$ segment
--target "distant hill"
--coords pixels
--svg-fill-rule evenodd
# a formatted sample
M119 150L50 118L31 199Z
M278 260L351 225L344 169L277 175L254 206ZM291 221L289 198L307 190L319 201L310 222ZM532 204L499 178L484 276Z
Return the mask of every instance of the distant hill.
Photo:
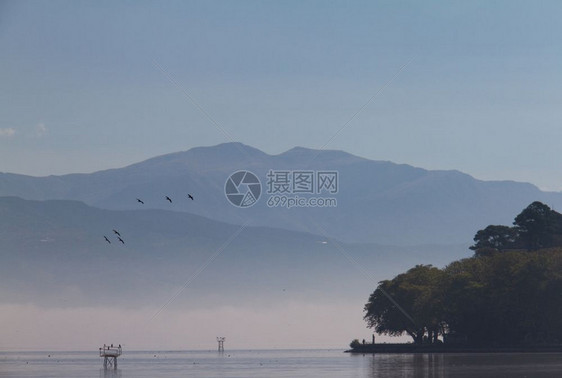
M429 263L442 266L453 259L471 255L464 246L436 246L396 247L368 244L348 244L311 234L259 226L259 220L244 228L187 213L153 209L141 210L111 210L95 208L80 202L63 200L32 201L14 197L0 197L0 303L39 303L45 306L81 306L110 305L135 306L162 305L184 285L187 289L174 301L201 308L207 303L237 303L247 301L266 304L276 300L301 299L312 302L322 298L333 300L356 297L362 301L379 280L389 278L412 264ZM120 232L125 244L119 242L113 228ZM103 239L108 236L111 245Z
M157 157L122 168L86 174L74 174L59 176L35 177L6 173L0 174L0 196L16 196L32 200L62 199L82 201L89 205L105 209L122 210L161 209L185 212L228 223L241 224L247 219L251 219L263 226L327 235L348 242L371 243L396 245L470 243L475 231L489 224L507 224L521 208L537 199L555 208L562 208L562 193L543 192L531 184L506 181L482 181L457 171L430 171L406 165L365 159L340 151L321 151L297 147L278 155L270 155L251 147L238 143L227 143L211 147L201 147ZM271 170L333 170L339 173L339 192L334 196L337 200L337 208L269 208L266 203L267 172ZM228 202L224 193L225 182L230 174L238 170L248 170L259 176L262 184L262 197L253 207L242 209L235 207ZM175 201L171 204L164 199L166 194ZM194 194L194 202L187 199L187 193ZM145 201L144 206L136 201L137 196Z

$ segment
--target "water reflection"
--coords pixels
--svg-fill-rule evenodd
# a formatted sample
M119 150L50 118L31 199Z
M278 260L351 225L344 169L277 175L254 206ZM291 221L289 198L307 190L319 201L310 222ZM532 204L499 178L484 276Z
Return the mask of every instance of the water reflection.
M99 377L102 378L122 378L122 373L121 369L116 369L110 368L112 369L107 369L101 368L100 371Z
M379 354L377 355L372 355L370 365L371 377L401 377L424 378L433 378L444 377L445 365L445 355L441 354Z
M369 374L370 378L390 377L413 378L446 378L453 377L466 378L471 377L488 378L549 377L547 378L559 377L562 370L562 354L553 353L551 354L389 354L369 355L363 356L370 359Z

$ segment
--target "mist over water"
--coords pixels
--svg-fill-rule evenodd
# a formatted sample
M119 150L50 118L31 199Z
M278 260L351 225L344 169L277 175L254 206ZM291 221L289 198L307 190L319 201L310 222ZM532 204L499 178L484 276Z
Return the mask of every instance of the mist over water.
M285 302L266 308L260 308L258 304L241 307L222 307L195 309L165 309L155 316L159 308L128 309L124 308L47 308L30 305L0 305L0 322L11 326L4 329L0 347L3 351L32 350L60 350L95 351L104 344L122 344L126 350L216 349L216 336L226 336L226 349L317 348L346 348L353 337L370 339L370 333L357 310L358 303L322 303ZM377 337L379 341L401 340L395 338Z

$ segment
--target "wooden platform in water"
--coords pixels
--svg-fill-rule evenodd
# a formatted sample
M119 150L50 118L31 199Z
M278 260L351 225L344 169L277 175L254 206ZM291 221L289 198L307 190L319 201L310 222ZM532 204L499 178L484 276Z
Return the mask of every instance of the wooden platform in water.
M100 353L100 357L119 357L122 353L122 348L119 347L115 348L108 347L104 348L101 348L99 349Z

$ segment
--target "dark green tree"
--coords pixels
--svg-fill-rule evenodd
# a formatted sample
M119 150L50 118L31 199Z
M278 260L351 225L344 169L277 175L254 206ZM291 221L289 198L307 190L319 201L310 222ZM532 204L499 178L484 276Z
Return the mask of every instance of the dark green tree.
M516 251L509 251L479 258L466 259L452 263L444 269L447 276L444 291L444 319L450 331L467 337L468 343L484 345L514 345L526 343L557 342L562 339L562 292L557 292L562 286L562 250L543 250L534 252Z
M425 335L430 343L436 341L438 336L443 333L443 327L441 315L442 303L442 282L444 275L442 271L430 265L418 265L407 272L399 275L393 279L380 282L378 288L371 295L364 309L365 313L364 319L367 321L368 327L373 328L377 333L398 336L406 333L412 337L415 343L422 343Z
M443 304L444 320L448 327L448 332L464 336L472 343L481 343L484 335L485 338L488 327L487 324L487 318L483 315L487 310L490 304L490 300L487 296L488 286L486 280L487 275L486 268L486 263L483 259L475 258L471 258L453 262L444 269L446 276L444 287L444 297Z
M474 238L475 244L469 248L476 251L480 250L489 249L500 251L514 247L518 239L518 229L501 225L491 225L477 232Z
M523 247L529 250L535 250L552 246L554 245L554 234L561 232L562 219L562 215L552 210L546 205L540 202L535 201L522 211L515 219L514 224Z

